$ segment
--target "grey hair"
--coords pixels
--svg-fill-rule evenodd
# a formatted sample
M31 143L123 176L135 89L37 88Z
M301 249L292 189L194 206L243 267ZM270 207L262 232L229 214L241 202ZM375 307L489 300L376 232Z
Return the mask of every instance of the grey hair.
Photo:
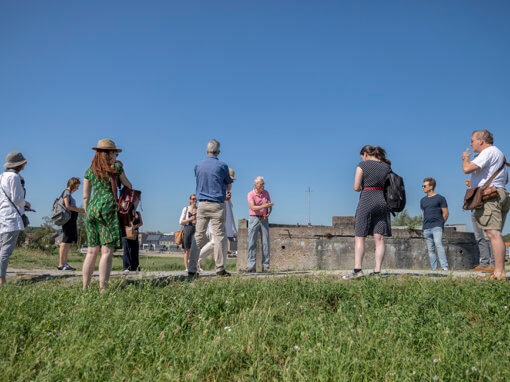
M256 184L260 182L260 181L264 181L264 178L261 176L257 176L254 180L254 184Z
M220 150L220 142L214 139L213 139L209 141L207 145L207 153L215 154L219 154Z

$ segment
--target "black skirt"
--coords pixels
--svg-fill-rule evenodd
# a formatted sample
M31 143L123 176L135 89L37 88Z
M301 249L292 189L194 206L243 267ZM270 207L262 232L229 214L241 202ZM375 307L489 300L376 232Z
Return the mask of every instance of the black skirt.
M63 232L63 236L62 243L76 243L78 238L77 231L77 223L78 213L73 211L72 210L70 220L65 224L62 226Z
M190 249L191 247L192 240L193 236L195 233L195 225L185 225L183 229L183 237L182 248L185 249Z

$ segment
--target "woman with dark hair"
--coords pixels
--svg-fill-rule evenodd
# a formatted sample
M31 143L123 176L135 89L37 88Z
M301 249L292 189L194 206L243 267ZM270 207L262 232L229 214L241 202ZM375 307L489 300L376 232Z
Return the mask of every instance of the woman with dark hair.
M23 219L25 212L31 209L30 203L25 201L25 193L24 181L19 173L23 170L28 161L20 152L12 152L7 155L4 166L6 170L0 177L0 285L6 284L6 275L9 259L16 245L19 234L24 230L25 226Z
M189 205L183 208L179 221L179 225L184 225L183 230L183 236L182 247L185 252L184 257L184 261L186 272L188 268L189 258L192 240L194 236L195 232L196 221L197 207L197 200L195 194L191 194L189 198Z
M368 235L373 235L375 244L375 267L371 275L377 276L380 274L382 262L385 255L384 236L391 236L391 226L389 214L384 196L384 187L386 178L391 170L391 162L387 159L385 150L380 147L374 147L366 144L361 150L360 154L362 160L356 169L354 185L354 190L361 193L355 216L355 263L354 270L342 278L347 279L355 278L363 276L362 265L363 259L365 252L365 240Z
M78 238L77 231L77 223L78 213L85 213L84 208L77 208L75 199L73 198L71 194L78 190L81 183L79 178L73 177L67 181L67 186L62 195L66 209L71 212L71 217L69 221L62 226L63 232L63 236L59 251L59 263L58 270L69 270L73 271L76 269L67 264L67 256L72 243L76 243Z
M85 173L83 190L84 208L86 212L86 226L88 241L88 250L83 266L83 289L87 287L90 282L95 266L97 256L101 247L101 256L99 266L99 287L101 293L106 289L112 266L112 259L114 250L121 247L121 234L114 192L118 191L112 189L111 177L115 177L116 183L122 183L125 187L133 188L124 172L122 163L115 159L122 150L116 147L114 142L108 139L99 140L97 147L92 148L96 151L90 167ZM91 189L95 190L91 198Z

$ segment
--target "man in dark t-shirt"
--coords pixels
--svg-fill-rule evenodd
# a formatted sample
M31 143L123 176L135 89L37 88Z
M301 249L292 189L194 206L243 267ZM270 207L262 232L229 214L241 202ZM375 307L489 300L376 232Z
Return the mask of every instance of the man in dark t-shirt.
M436 249L443 270L448 270L448 264L445 251L442 244L442 240L444 225L449 215L447 203L445 198L435 192L436 182L434 178L425 178L422 187L427 196L421 199L420 206L424 217L423 224L423 233L426 240L430 262L433 270L437 269Z

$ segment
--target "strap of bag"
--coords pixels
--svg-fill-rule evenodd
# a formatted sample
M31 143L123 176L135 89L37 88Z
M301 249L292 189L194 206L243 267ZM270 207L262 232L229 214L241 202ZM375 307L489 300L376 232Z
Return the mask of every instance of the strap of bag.
M110 182L116 205L117 205L117 209L119 209L119 201L118 197L117 184L116 179L114 174L110 173L109 174Z
M3 173L1 177L0 175L0 187L3 193L8 200L15 209L21 218L23 219L22 215L19 210L17 206L14 204L5 191L1 185L1 181L3 177Z
M479 187L483 190L486 189L499 173L504 169L505 165L507 165L506 158L505 156L503 163L499 169L494 173L482 187Z

